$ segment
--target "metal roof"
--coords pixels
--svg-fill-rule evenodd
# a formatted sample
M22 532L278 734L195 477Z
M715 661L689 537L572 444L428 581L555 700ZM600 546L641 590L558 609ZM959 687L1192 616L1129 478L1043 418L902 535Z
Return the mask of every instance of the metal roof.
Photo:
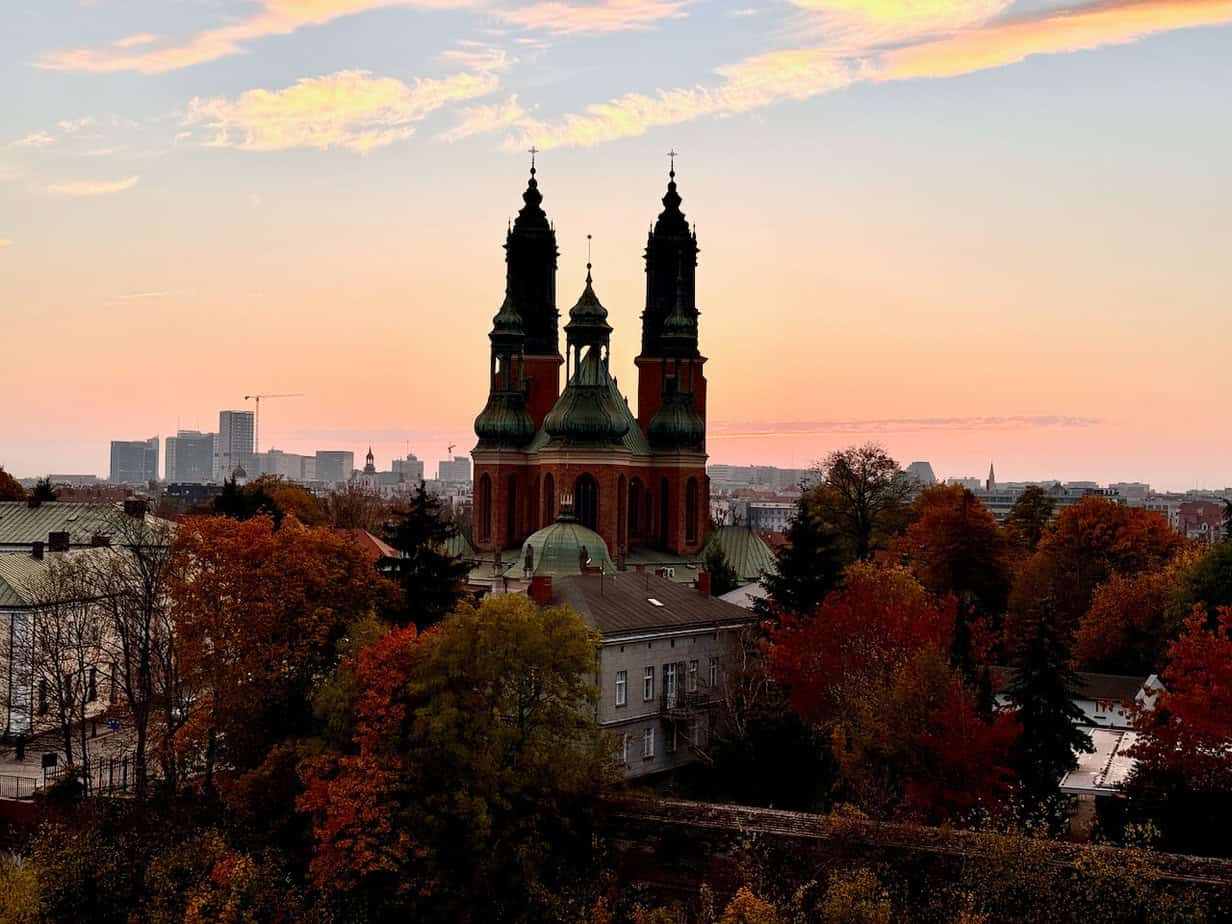
M746 624L756 618L750 612L716 597L704 595L691 587L648 573L617 572L609 574L570 575L553 579L554 601L570 606L605 637L610 637L658 630L697 629Z
M763 574L776 572L776 560L768 545L753 528L741 526L722 526L712 532L707 544L705 553L716 547L721 550L729 566L734 569L739 579L744 582L754 582L759 580Z
M37 560L31 554L15 553L0 553L0 607L13 608L27 608L35 605L39 598L41 585L57 562L88 556L94 558L116 554L116 550L106 547L78 549L63 553L50 553Z
M33 507L25 501L0 502L0 548L27 550L37 541L47 542L51 532L68 532L71 546L88 547L96 533L107 536L115 534L115 525L124 515L122 506L113 503L45 502ZM147 523L161 519L147 514Z

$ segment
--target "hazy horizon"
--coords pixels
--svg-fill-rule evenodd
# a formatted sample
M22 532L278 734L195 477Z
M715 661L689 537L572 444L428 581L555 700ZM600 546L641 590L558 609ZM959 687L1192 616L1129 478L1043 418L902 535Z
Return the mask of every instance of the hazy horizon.
M381 469L410 449L427 462L469 451L486 388L487 333L503 294L503 232L526 184L527 146L536 145L544 205L561 241L557 305L564 314L582 289L587 234L594 234L595 289L611 314L613 366L631 402L643 286L641 249L665 187L668 149L676 149L683 209L698 228L700 337L709 379L710 462L804 467L833 449L875 438L903 463L928 460L939 476L985 476L991 460L1001 480L1145 481L1168 490L1232 485L1232 433L1225 425L1232 375L1231 170L1232 0L797 0L759 7L680 0L605 0L577 5L477 0L219 0L203 3L18 0L0 14L0 74L12 89L0 118L0 315L8 349L1 367L0 463L16 476L107 472L109 441L217 428L219 409L244 409L249 392L303 392L262 406L261 449L374 449Z

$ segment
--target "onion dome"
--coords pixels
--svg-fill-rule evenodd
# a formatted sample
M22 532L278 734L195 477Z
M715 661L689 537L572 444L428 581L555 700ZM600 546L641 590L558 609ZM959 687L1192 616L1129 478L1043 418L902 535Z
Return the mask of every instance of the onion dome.
M562 511L557 521L534 533L525 540L522 549L523 568L532 576L549 575L555 576L581 574L583 561L590 568L600 568L609 572L616 570L603 539L599 534L575 521L567 506L562 506Z
M587 347L573 376L553 408L544 420L544 428L550 439L573 444L607 444L619 442L629 430L629 419L626 410L614 397L605 363L600 354L601 346Z
M533 157L528 185L522 196L525 205L520 209L512 230L517 231L534 229L539 230L550 230L550 225L545 212L542 208L543 194L539 191Z
M609 338L613 328L608 322L608 312L599 300L593 288L592 265L588 263L584 290L577 302L569 312L569 321L564 328L570 343L585 344L604 342Z
M691 394L671 388L666 395L660 408L651 420L647 428L647 439L655 450L700 451L704 448L705 424L694 409Z
M682 199L677 190L677 185L675 180L674 159L673 154L667 190L661 201L664 208L657 218L653 231L655 235L662 233L675 233L687 235L690 233L688 223L685 215L681 209Z
M498 312L494 317L492 330L489 336L492 340L505 339L515 339L523 337L524 331L521 315L516 308L510 288L507 281L505 298Z
M534 422L526 407L524 394L511 392L494 392L475 421L474 428L479 441L477 448L484 449L509 448L520 448L530 441L535 432Z

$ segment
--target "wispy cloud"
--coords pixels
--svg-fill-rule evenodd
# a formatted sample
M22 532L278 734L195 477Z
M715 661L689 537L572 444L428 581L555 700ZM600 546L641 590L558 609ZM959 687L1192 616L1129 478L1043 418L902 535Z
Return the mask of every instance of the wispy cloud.
M47 185L46 190L51 194L73 197L93 197L114 194L128 190L136 186L139 181L139 176L134 175L121 179L110 181L71 181Z
M597 3L569 3L556 0L544 0L526 6L494 11L494 15L506 22L525 28L560 34L577 34L622 31L630 29L646 28L659 20L684 17L684 0L601 0Z
M718 439L736 439L777 435L842 434L868 434L937 431L964 431L1062 429L1087 429L1105 425L1107 421L1096 417L1057 415L978 416L956 417L842 419L806 421L745 421L712 423L707 437Z
M459 47L443 51L436 57L443 62L476 71L493 72L507 71L514 62L503 48L476 41L460 41Z
M39 131L30 133L20 138L10 142L10 147L24 147L31 148L44 147L53 144L55 140L53 136L44 131Z
M255 14L231 24L203 31L183 41L167 40L148 33L125 36L106 45L51 52L38 61L39 66L50 69L101 73L127 71L155 74L212 61L241 52L251 43L264 37L288 35L306 26L323 24L338 18L376 9L400 6L428 9L446 9L470 6L477 0L264 0Z
M207 145L261 151L295 148L341 148L364 152L405 139L414 132L413 124L432 112L452 102L478 98L495 91L500 83L494 73L458 74L441 79L425 79L409 84L393 78L379 78L366 71L342 71L326 76L306 78L283 90L250 89L236 98L196 98L191 101L184 122L190 126L202 125L208 134Z
M87 116L76 119L62 120L57 123L59 128L65 133L72 134L77 132L84 128L94 125L96 121L94 117L90 116Z
M1232 0L1100 0L1016 18L1006 18L1007 0L797 0L797 6L818 16L833 32L823 44L759 55L716 70L720 83L622 96L552 120L542 120L525 113L515 117L510 109L473 110L449 137L462 137L482 131L505 132L507 145L584 146L640 135L651 129L708 116L727 116L794 99L804 99L862 82L950 76L1012 64L1034 54L1056 54L1132 42L1154 34L1184 28L1232 23Z

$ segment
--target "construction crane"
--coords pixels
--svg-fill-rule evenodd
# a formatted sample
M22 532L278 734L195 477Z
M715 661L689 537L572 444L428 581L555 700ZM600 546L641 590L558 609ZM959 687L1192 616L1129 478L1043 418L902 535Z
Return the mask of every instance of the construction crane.
M455 448L456 444L449 444L447 450L447 455L452 459L452 453Z
M283 393L281 394L265 394L245 395L244 400L254 400L255 404L254 427L254 454L259 452L259 426L260 404L262 399L271 398L285 398L300 397L305 396L301 393Z

